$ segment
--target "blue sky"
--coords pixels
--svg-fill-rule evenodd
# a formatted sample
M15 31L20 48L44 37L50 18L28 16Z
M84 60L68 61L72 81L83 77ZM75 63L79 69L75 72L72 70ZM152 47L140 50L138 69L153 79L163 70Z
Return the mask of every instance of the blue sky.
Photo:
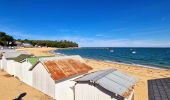
M0 0L0 31L4 31L18 39L36 39L43 40L41 39L50 40L63 40L63 39L75 41L82 47L134 47L170 47L170 0Z

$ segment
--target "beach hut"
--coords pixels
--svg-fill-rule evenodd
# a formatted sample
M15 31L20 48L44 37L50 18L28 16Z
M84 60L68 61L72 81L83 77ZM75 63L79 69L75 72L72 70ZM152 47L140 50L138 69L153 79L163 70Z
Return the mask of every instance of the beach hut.
M23 82L31 86L32 86L32 79L33 75L32 77L32 71L29 69L36 64L39 60L39 58L44 58L42 57L34 57L31 55L23 55L21 58L21 56L14 60L16 61L15 66L17 67L16 76L17 77ZM19 58L21 59L18 59Z
M25 69L24 71L25 67L26 66L21 65L25 62L26 59L32 56L33 55L23 54L22 54L14 58L9 59L14 62L7 64L7 68L11 70L15 71L14 74L11 75L15 75L13 76L17 77L22 81L23 81L23 77L25 73Z
M14 50L10 49L0 49L0 69L3 70L3 66L7 66L6 63L5 57L3 55L4 53L9 52L16 52Z
M17 65L15 63L15 59L14 61L15 57L17 60L17 57L21 58L20 57L22 58L23 57L19 55L26 54L28 53L24 51L16 51L13 49L2 49L4 50L0 50L1 56L1 61L0 59L1 63L0 65L2 66L0 66L1 68L2 69L9 73L9 74L13 75L17 74L16 73L15 74L16 70L14 66Z
M20 46L27 48L33 47L33 45L29 43L22 43L22 45Z
M37 63L29 70L32 70L33 74L33 87L50 96L57 100L74 100L74 92L73 87L75 83L73 80L79 76L84 74L88 72L88 71L92 69L90 66L80 61L82 60L77 56L78 57L72 56L64 56L62 57L56 57L40 58L38 63Z
M11 73L11 74L15 73L13 72L15 71L10 68L14 65L14 61L11 59L16 57L22 54L19 52L5 52L3 53L2 54L1 64L2 62L1 66L2 64L2 69L6 71L7 72Z
M32 86L32 76L33 78L32 74L33 75L31 70L30 69L33 65L37 63L39 58L37 57L30 57L26 58L22 63L21 61L21 73L18 73L21 75L19 79L25 83L31 86Z
M3 56L1 52L0 54L0 70L2 70L2 56Z
M134 98L134 92L133 87L136 83L138 81L134 78L124 73L117 71L119 70L113 69L106 69L108 70L103 70L91 73L81 77L75 80L76 81L76 85L74 86L75 96L75 100L133 100Z
M148 80L148 100L170 100L170 77L168 78L162 78L156 79Z

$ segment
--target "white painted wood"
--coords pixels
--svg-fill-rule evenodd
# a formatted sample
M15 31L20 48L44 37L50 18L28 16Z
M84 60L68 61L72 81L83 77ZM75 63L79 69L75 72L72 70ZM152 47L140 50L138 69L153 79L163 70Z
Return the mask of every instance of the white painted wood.
M6 72L11 75L15 75L16 74L15 63L14 65L15 61L13 60L7 60L7 67Z
M86 83L77 83L75 86L75 100L118 100L115 98L113 98L109 95L105 93L101 90L100 90L94 86L92 85L90 85ZM130 96L128 98L124 98L124 100L131 100L134 93L133 91Z
M2 59L0 59L0 70L2 70Z
M55 83L53 79L52 79L50 75L41 63L38 63L34 69L32 70L33 72L33 87L50 96L54 98L55 98Z
M7 60L3 55L2 58L2 62L1 60L2 64L2 69L5 70L7 69Z
M21 81L22 79L22 68L21 63L17 62L14 63L16 71L15 77L18 77Z
M75 77L75 78L67 79L69 80L62 81L58 83L56 83L55 88L55 96L56 98L54 99L59 100L74 100L74 86L76 82L72 80L74 80L76 78L78 77Z
M21 74L22 78L21 77L22 81L31 86L32 86L32 79L33 75L32 77L32 71L29 71L29 70L32 66L32 64L30 62L26 61L25 61L22 63L21 64L22 69L21 67L21 72L22 76Z
M115 98L111 98L111 96L106 94L95 87L91 85L85 84L76 84L75 87L75 100L117 100Z
M42 63L38 63L32 71L33 73L33 87L50 96L57 100L74 100L74 89L75 81L73 81L73 80L78 77L76 77L62 81L54 83L56 82L51 78L50 73L48 73L44 66L43 67Z

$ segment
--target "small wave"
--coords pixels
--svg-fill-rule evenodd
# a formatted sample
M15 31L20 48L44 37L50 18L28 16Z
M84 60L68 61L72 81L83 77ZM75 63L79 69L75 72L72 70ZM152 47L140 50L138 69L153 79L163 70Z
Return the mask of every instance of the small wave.
M164 49L160 48L156 49L150 48L108 48L110 49L104 48L105 49L101 48L78 48L80 49L64 50L56 50L55 52L56 54L69 55L74 55L74 54L82 56L84 58L92 59L97 60L109 62L125 64L138 66L150 68L163 69L170 69L170 62L169 64L168 58L170 59L169 53L165 55L163 51L165 51L170 50L170 49ZM117 52L115 53L109 53L110 50L113 50ZM132 52L134 51L136 52L136 56L134 53L132 56ZM161 60L161 61L158 59L163 58L165 58ZM96 50L99 49L101 50ZM116 61L111 61L114 60ZM166 57L167 59L165 59ZM138 53L139 52L141 53Z

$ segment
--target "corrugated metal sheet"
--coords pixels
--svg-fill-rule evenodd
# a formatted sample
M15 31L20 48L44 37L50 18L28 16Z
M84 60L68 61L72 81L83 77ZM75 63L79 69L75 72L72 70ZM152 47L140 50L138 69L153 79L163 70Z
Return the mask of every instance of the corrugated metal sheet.
M137 79L126 74L114 69L107 69L109 70L104 70L95 72L84 76L75 80L75 81L80 82L89 82L100 85L101 86L107 90L114 93L121 95L119 96L127 97L129 96L132 89L131 87L137 82Z
M19 62L27 58L32 56L33 55L22 54L14 58L11 59L17 62Z
M28 57L28 60L36 60L35 62L33 61L34 63L32 67L31 66L30 70L33 70L36 65L36 63L37 65L39 61L43 63L43 62L48 61L60 60L65 59L71 59L69 58L77 60L83 63L85 63L84 59L83 59L78 55L73 55L71 56L59 56L45 57L37 57L37 59L31 59L33 58L29 59ZM31 63L31 62L30 61L30 63Z
M148 98L149 96L148 100L170 100L170 78L162 78L158 79L148 80Z
M0 53L7 52L17 52L13 49L0 49Z
M22 54L30 54L28 52L24 51L17 51L13 49L2 49L1 51L0 49L0 54L4 54L2 55L6 57L4 58L14 58Z
M92 68L84 63L81 62L74 59L59 59L61 60L46 61L42 63L44 64L54 80L59 80L70 77L72 76L81 74L87 72L92 69Z
M14 58L19 56L20 55L22 54L18 52L6 52L8 53L4 53L3 56L8 59L9 58Z
M70 56L60 56L46 57L45 57L38 59L42 62L51 60L51 61L55 60L64 59L70 59L70 58L74 59L79 60L79 61L84 63L85 61L78 55L74 55Z

